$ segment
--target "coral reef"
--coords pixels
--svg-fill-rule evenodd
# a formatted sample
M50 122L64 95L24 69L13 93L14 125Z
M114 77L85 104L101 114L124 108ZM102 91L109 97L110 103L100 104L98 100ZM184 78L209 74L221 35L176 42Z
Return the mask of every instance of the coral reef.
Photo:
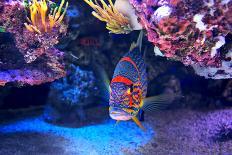
M37 85L46 82L50 82L62 77L65 76L64 66L63 61L63 52L59 51L60 50L54 48L54 45L58 43L59 38L63 37L66 33L67 29L67 25L63 22L58 26L54 26L52 30L46 33L41 33L39 34L28 30L28 24L25 28L24 24L27 20L26 11L25 13L26 8L21 2L17 1L12 1L8 2L2 1L0 3L0 26L4 28L6 32L0 33L0 40L5 40L1 43L0 52L1 50L0 61L0 85L4 85L9 82L15 82L21 84Z
M62 0L60 6L52 9L50 9L50 13L47 16L47 10L48 12L49 4L48 6L46 0L40 0L42 1L33 0L29 7L30 9L30 15L32 16L29 18L31 19L27 18L30 24L24 23L24 24L29 31L34 32L41 34L41 31L46 32L53 31L51 30L55 27L53 26L57 26L61 25L61 23L64 17L67 10L68 4L68 2L67 2L64 10L62 11L62 8L65 2L65 0ZM61 11L63 13L61 15Z
M145 41L143 43L143 50L146 50L144 58L146 62L149 83L148 92L148 96L153 96L165 92L173 92L179 94L183 96L180 102L174 102L177 103L171 107L176 108L191 108L198 109L204 107L222 107L225 105L231 105L231 80L217 80L205 79L199 76L196 76L193 69L190 67L185 66L180 62L169 60L163 57L156 57L153 51L153 46L149 42ZM80 25L80 29L84 31L84 32L81 31L79 36L75 40L70 42L66 49L68 51L72 51L72 54L76 56L79 60L75 59L73 63L79 66L89 66L94 67L95 63L103 67L101 68L105 70L111 79L116 65L122 56L127 52L130 47L130 43L136 40L139 32L135 31L126 35L118 35L103 33L98 33L104 25L100 26L95 29L94 33L87 31L89 23L84 23L86 24ZM81 44L77 44L81 38L92 38L99 41L99 45L93 46L86 46ZM98 20L92 17L97 24ZM84 18L84 15L81 15L80 19ZM71 24L75 25L75 21ZM89 12L86 9L85 12ZM91 15L89 18L91 19ZM146 39L144 36L144 40Z
M98 93L96 79L94 74L90 69L90 71L82 69L72 64L71 65L67 67L68 72L67 73L67 77L60 79L59 80L52 83L50 89L49 97L47 103L48 101L48 106L45 112L45 119L49 121L54 122L64 119L67 120L70 118L78 116L82 119L86 116L83 112L83 108L86 108L86 106L93 104L95 100Z
M232 77L232 73L231 66L232 62L231 55L231 41L232 22L232 18L231 14L232 10L232 1L222 1L218 0L214 1L188 0L156 0L152 1L148 0L130 0L130 2L134 7L140 22L147 33L148 40L153 43L153 45L159 48L160 50L158 54L176 60L180 61L186 65L193 65L198 74L207 78L219 79Z

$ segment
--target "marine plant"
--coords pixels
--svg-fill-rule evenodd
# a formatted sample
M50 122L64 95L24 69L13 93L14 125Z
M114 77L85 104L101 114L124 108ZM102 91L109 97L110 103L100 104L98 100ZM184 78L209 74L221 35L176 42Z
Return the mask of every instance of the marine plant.
M51 31L54 27L60 25L64 17L67 10L68 4L68 2L66 2L65 7L66 8L62 9L64 5L65 1L66 0L62 0L60 5L54 8L46 3L50 1L45 0L41 0L37 1L38 0L33 0L33 1L29 3L30 18L27 18L29 24L27 23L23 23L30 32L35 32L40 34L43 32L47 32ZM48 13L46 12L50 11L50 13Z
M87 4L91 6L94 10L92 13L92 15L99 19L101 21L106 22L106 27L110 32L111 33L119 34L126 33L126 34L133 30L132 29L129 22L129 19L126 17L116 9L111 0L108 0L109 4L108 5L102 0L100 0L101 4L99 4L97 0L95 0L95 4L92 0L84 0Z

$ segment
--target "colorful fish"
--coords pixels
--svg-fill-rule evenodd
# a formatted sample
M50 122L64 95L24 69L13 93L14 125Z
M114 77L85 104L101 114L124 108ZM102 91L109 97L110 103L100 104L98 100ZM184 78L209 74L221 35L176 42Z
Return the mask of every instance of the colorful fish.
M132 44L129 52L124 55L118 63L115 69L110 85L109 113L111 118L118 121L126 121L132 119L140 128L144 129L138 118L136 117L140 112L145 111L157 110L162 108L173 100L173 95L162 95L146 98L148 82L147 81L146 65L144 61L143 55L141 53L142 33L140 33L137 44Z

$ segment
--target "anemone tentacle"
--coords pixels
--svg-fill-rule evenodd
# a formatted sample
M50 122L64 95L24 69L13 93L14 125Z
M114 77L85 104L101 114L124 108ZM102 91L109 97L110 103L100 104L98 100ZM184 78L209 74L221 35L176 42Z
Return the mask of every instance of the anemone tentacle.
M29 3L30 17L31 18L27 18L27 19L29 23L24 23L25 26L27 30L28 30L31 32L35 32L41 34L41 32L47 32L52 30L55 26L60 25L64 17L68 7L68 2L66 2L64 10L63 8L65 1L66 0L62 0L60 6L58 7L54 7L56 8L52 10L47 3L48 2L49 2L48 0L44 0L36 1L38 0L33 0L33 1ZM50 10L50 12L48 15L48 10Z

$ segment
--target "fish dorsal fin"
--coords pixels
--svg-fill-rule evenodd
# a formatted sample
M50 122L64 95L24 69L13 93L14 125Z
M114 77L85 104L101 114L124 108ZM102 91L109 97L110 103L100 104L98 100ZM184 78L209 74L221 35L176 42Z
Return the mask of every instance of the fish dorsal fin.
M172 103L175 98L175 95L173 94L161 94L161 95L149 97L144 99L141 104L141 106L142 110L147 111L155 111L162 110L166 108Z
M134 42L132 43L130 47L130 51L131 51L138 47L140 52L141 52L142 44L143 34L143 30L141 30L136 43Z
M133 51L137 46L135 42L133 42L130 47L129 51Z
M143 52L141 52L142 56L144 60L144 62L146 62L146 58L147 50L147 46L145 46L145 48Z

